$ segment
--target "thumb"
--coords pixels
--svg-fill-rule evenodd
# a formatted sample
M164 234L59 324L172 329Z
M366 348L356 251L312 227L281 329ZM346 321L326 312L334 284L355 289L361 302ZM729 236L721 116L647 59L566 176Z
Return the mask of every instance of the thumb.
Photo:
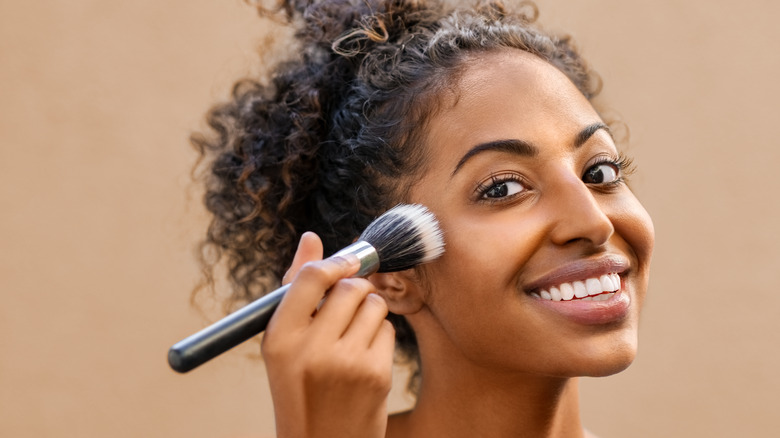
M322 260L323 256L323 246L319 237L314 232L305 232L302 236L295 254L294 258L290 267L284 275L282 279L282 284L289 284L306 262Z

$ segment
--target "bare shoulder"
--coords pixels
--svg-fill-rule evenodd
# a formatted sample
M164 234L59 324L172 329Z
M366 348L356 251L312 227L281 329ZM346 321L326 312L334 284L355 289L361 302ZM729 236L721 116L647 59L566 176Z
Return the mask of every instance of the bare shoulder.
M598 436L586 429L584 430L585 436L585 438L599 438Z

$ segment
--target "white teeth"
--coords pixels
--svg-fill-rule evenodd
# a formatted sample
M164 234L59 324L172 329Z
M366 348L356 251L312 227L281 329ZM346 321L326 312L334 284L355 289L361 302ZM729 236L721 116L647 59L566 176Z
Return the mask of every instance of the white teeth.
M609 275L602 275L599 279L601 286L604 291L614 291L617 289L614 285L612 280Z
M574 293L575 297L579 298L583 298L587 296L588 296L587 288L586 288L584 283L581 281L576 281L573 283Z
M600 280L595 278L590 278L585 281L585 285L587 290L588 295L597 295L603 292L602 286Z
M610 299L621 287L621 280L618 274L613 273L603 275L597 278L589 278L585 280L563 283L556 287L552 287L548 290L541 290L530 294L536 298L555 301L569 301L575 298L590 301L602 301Z
M564 283L560 285L560 291L562 296L562 300L567 300L565 301L572 300L574 297L574 291L573 286L569 283Z

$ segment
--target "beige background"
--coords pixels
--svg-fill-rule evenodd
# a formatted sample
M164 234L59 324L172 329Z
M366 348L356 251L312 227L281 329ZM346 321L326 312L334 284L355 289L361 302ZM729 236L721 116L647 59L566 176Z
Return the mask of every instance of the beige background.
M253 50L270 26L238 0L186 0L115 2L98 0L26 2L0 0L0 437L231 437L270 436L274 428L262 364L245 357L257 350L253 344L182 377L167 369L164 355L169 345L203 326L206 320L187 301L197 273L191 249L205 227L197 189L190 186L188 173L195 157L186 140L191 131L202 127L202 114L211 103L225 96L232 80L256 68ZM656 221L657 243L650 293L643 321L640 356L633 367L616 377L583 381L584 418L591 429L605 437L678 437L776 436L780 371L779 333L780 235L778 115L780 57L778 49L780 3L767 0L545 1L539 1L545 27L571 32L605 81L604 99L631 126L631 152L640 168L633 186ZM405 405L396 395L393 407Z

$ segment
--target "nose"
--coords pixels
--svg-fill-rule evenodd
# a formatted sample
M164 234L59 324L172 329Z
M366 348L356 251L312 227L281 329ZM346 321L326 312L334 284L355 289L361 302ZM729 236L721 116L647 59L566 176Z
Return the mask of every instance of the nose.
M559 182L558 187L552 194L551 198L554 205L554 220L551 235L551 239L555 244L562 245L583 241L595 246L600 246L606 243L613 234L615 230L611 221L589 187L578 178L572 177Z

